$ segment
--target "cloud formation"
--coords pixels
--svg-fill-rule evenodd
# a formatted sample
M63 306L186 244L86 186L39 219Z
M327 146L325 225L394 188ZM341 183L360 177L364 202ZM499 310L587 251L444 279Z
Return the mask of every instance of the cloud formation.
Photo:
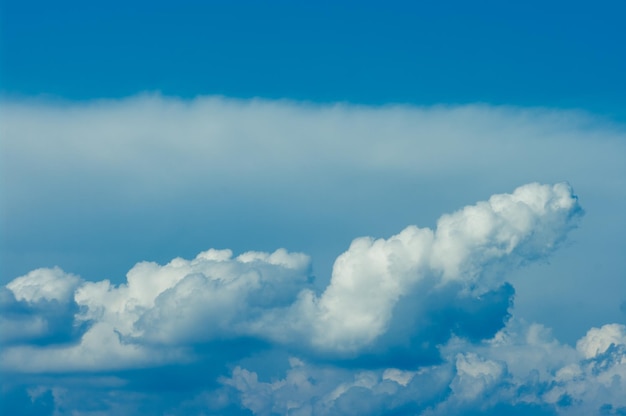
M490 338L474 345L458 338L442 347L443 363L411 371L394 368L351 372L307 363L292 357L285 378L270 382L261 382L255 373L237 366L230 377L222 379L222 384L238 390L243 405L258 415L281 414L379 414L386 413L436 415L459 414L558 414L567 415L590 414L619 414L626 410L626 399L623 394L626 388L626 345L623 340L626 329L624 325L613 324L591 329L578 343L576 348L561 344L551 336L550 331L538 324L529 325L514 321ZM590 342L603 345L591 354L587 347Z
M18 382L4 387L11 394L5 404L17 409L30 399L30 408L55 409L74 400L65 387L52 386L44 374L73 373L124 392L134 376L122 374L131 370L138 374L151 369L221 367L226 345L244 345L227 357L233 366L228 374L213 374L213 388L202 382L190 398L161 402L159 409L182 415L191 409L233 413L248 410L256 414L377 414L389 412L430 415L457 414L574 414L603 412L620 414L626 407L626 326L617 323L591 329L572 347L557 341L545 327L509 318L514 292L504 273L551 254L578 223L582 211L573 190L566 184L544 185L533 183L440 217L435 230L410 226L388 239L358 238L336 259L329 285L319 293L314 289L309 256L280 249L272 253L249 252L236 256L229 250L207 250L191 260L177 258L164 265L143 261L128 271L126 284L85 281L60 269L37 269L8 283L3 290L3 349L0 355L2 371L23 380L40 380L24 391ZM264 358L253 359L261 350L279 352L269 361L289 365L282 376L264 380ZM108 404L105 408L137 413L134 401L148 390L126 403ZM112 372L122 376L107 379Z
M78 344L52 351L14 346L0 354L1 366L14 370L38 372L147 365L172 360L184 360L184 352L175 348L221 339L252 337L318 352L356 357L363 351L381 355L391 347L414 351L427 341L433 347L443 342L454 333L473 335L467 320L472 315L484 324L486 320L479 314L500 311L487 333L497 331L504 324L512 292L505 289L504 297L495 295L502 290L503 277L494 272L549 254L575 224L581 210L571 188L565 184L549 185L529 184L511 194L495 195L489 200L440 218L436 230L409 227L388 239L357 238L348 250L337 258L329 285L319 296L311 289L310 260L306 255L279 250L273 253L248 252L233 258L232 251L210 249L191 260L175 259L163 266L147 262L139 263L127 273L127 283L116 286L107 281L85 282L58 269L40 269L12 281L6 287L18 302L36 306L44 301L75 305L79 310L72 325L91 325ZM449 317L444 332L438 334L424 322L434 319L438 313ZM501 307L493 309L480 310L485 302L497 302ZM381 340L390 329L395 333ZM401 301L408 305L398 310Z
M569 180L583 196L588 215L575 246L552 258L552 271L545 268L515 282L518 312L528 319L545 321L573 343L587 327L618 319L614 304L623 302L623 286L616 277L624 273L624 264L617 261L618 248L624 245L622 211L626 210L626 145L623 126L580 111L481 105L416 107L408 105L362 106L347 104L315 104L278 100L236 100L220 97L199 97L189 100L145 94L125 99L64 102L41 99L1 99L0 184L3 196L0 277L2 284L33 269L56 265L93 280L110 279L113 284L124 283L124 274L141 258L164 264L177 255L189 259L208 247L227 247L237 253L257 250L270 252L281 246L307 253L315 259L316 291L328 286L334 260L357 235L390 236L413 222L433 229L440 214L533 181L552 183ZM553 301L557 310L582 303L582 308L573 308L573 319L565 320L548 308ZM596 271L595 262L609 269L597 276L598 285L584 277ZM533 288L549 278L540 295ZM557 273L563 278L550 278L548 273ZM598 297L586 296L593 289Z
M577 111L497 107L481 105L431 107L327 105L204 97L188 101L149 95L129 99L80 103L2 101L0 178L3 198L2 285L0 292L0 356L2 413L12 414L368 414L619 414L624 412L623 262L620 263L626 199L623 127ZM568 239L583 212L565 178L575 184L586 212L584 226ZM508 194L489 196L532 180L556 185L527 184Z

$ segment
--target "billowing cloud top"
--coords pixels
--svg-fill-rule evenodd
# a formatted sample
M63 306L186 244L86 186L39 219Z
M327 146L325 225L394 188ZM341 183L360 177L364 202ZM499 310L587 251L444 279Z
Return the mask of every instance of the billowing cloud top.
M232 251L212 249L201 253L193 260L175 259L163 266L145 262L138 264L127 273L127 283L115 286L108 281L78 283L79 279L58 269L39 269L12 281L6 287L18 302L33 306L45 301L63 304L74 303L79 309L73 324L85 323L90 326L76 346L64 346L51 351L18 346L8 348L1 356L1 366L16 371L58 371L68 369L102 370L114 366L141 366L188 358L181 350L165 350L162 346L181 347L223 338L252 337L333 355L373 350L385 350L410 338L410 349L427 340L445 342L446 338L437 339L419 323L450 304L429 304L427 299L443 295L447 301L460 301L458 315L451 318L449 332L466 331L464 319L476 310L464 310L463 301L481 308L482 302L503 301L489 298L504 284L502 276L492 272L504 263L514 264L546 255L565 237L581 210L571 188L563 183L554 186L531 184L519 188L512 194L495 195L488 200L440 218L435 231L411 226L388 239L357 238L349 249L337 258L329 285L318 297L310 287L310 261L306 255L279 250L273 253L248 252L233 258ZM406 318L398 313L398 304L408 303L414 324L398 328ZM508 303L506 296L498 323L503 326ZM392 338L380 339L389 330L395 331Z

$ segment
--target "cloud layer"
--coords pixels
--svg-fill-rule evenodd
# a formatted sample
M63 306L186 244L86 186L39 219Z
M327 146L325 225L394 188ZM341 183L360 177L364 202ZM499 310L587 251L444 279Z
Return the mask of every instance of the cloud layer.
M314 414L403 414L448 415L452 414L537 415L622 414L626 409L626 345L623 338L626 333L626 326L614 324L592 329L579 341L575 349L555 341L547 329L538 324L528 325L513 321L490 339L472 345L457 338L442 348L443 364L425 366L413 371L394 368L360 371L349 371L306 363L295 358L290 358L290 368L283 379L264 382L259 380L257 374L241 367L236 367L230 377L221 379L223 384L238 391L243 405L258 415L281 414L309 415ZM590 343L595 346L591 351L588 347Z
M334 260L357 235L389 236L414 223L433 228L440 214L533 181L544 183L570 181L584 198L588 226L581 231L574 247L552 258L552 269L534 269L530 276L515 278L518 312L532 320L545 320L572 343L589 327L622 315L613 305L622 303L625 286L616 277L626 272L626 265L616 260L624 240L622 211L626 210L626 144L624 127L583 112L481 105L419 107L398 105L368 107L345 104L320 105L286 101L236 100L219 97L199 97L190 101L147 94L125 99L67 103L42 100L0 100L0 184L2 188L0 278L3 284L36 268L58 266L94 280L110 279L114 285L124 282L124 275L140 258L165 264L175 256L190 258L208 247L228 247L236 253L257 250L271 252L280 246L307 253L314 259L315 289L326 288ZM559 320L559 314L545 309L555 301L555 309L573 308L573 319ZM606 269L592 284L585 276L596 272L598 264ZM539 295L533 288L549 279ZM550 278L548 272L570 277ZM586 296L594 290L598 297Z
M121 100L69 103L30 100L0 102L2 214L0 314L1 412L9 414L522 414L624 414L624 271L623 252L626 202L625 128L582 112L473 105L420 108L408 106L367 107L205 97L185 101L152 94ZM585 225L571 235L581 216L585 206ZM575 184L579 199L563 179Z
M163 356L163 346L178 347L221 339L252 337L329 354L355 356L364 351L383 353L392 347L415 351L423 343L440 344L455 331L473 337L472 318L485 325L480 313L494 313L493 302L500 305L494 328L480 328L483 334L497 331L504 323L512 292L500 296L504 282L501 271L549 254L575 224L581 210L571 188L565 184L549 185L529 184L510 194L494 195L489 200L440 218L435 230L409 227L388 239L357 238L336 260L329 286L319 296L311 289L310 260L306 255L279 250L273 253L248 252L233 258L232 251L210 249L191 260L175 259L163 266L147 262L139 263L127 273L127 283L116 286L107 281L85 282L58 269L39 269L12 281L6 286L16 301L35 307L43 302L75 306L80 310L71 326L90 325L79 344L54 350L10 347L1 354L0 363L5 368L43 372L70 369L102 370L110 366L143 365L184 356L182 351L167 349L167 357ZM442 325L436 314L445 315L447 328L439 335L424 322L433 320ZM36 322L46 320L45 316L38 316Z
M128 271L126 283L115 285L108 281L85 281L58 268L36 270L10 281L3 290L3 347L0 357L1 371L33 385L26 390L31 406L19 402L20 382L7 383L5 402L9 409L55 408L58 413L75 400L65 387L51 386L45 374L76 374L128 394L133 379L143 385L125 408L121 401L104 406L109 411L141 412L135 407L145 387L144 371L172 368L212 368L184 400L173 398L160 404L174 414L202 410L233 413L248 410L256 414L376 414L392 412L429 415L458 414L566 414L621 412L626 409L626 326L617 323L591 329L573 347L557 342L545 327L510 318L514 292L504 273L550 255L576 226L583 210L568 184L544 185L533 183L440 217L435 230L410 226L388 239L358 238L336 259L329 285L319 293L314 289L309 256L280 249L272 253L247 252L235 257L230 250L207 250L191 260L177 258L164 265L143 261ZM283 375L266 380L259 375L272 365L287 366ZM232 363L229 372L218 374L225 362ZM92 388L83 393L98 396Z

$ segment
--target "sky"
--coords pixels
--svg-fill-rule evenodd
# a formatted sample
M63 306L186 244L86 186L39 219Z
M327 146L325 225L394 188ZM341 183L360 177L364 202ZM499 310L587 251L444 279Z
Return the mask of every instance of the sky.
M625 4L617 1L504 4L500 2L194 2L48 2L0 1L0 404L2 414L73 415L366 415L533 415L626 414L626 92Z

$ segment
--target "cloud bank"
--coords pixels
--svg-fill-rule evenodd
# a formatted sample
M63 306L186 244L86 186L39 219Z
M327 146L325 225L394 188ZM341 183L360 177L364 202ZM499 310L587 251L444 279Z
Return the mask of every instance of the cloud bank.
M138 264L127 273L127 283L116 286L107 281L85 282L58 269L39 269L12 281L5 287L13 294L14 302L32 306L50 302L79 308L73 326L90 325L78 345L55 350L9 347L0 356L2 368L40 372L87 369L102 370L110 366L145 365L184 356L182 351L167 349L167 357L162 355L163 346L178 347L225 338L253 337L335 355L355 355L364 351L386 351L393 346L415 351L424 342L440 344L455 331L474 338L489 333L489 329L473 327L484 325L483 308L492 313L494 306L485 302L501 303L494 333L504 323L512 291L500 296L504 282L501 271L549 254L575 224L581 210L570 187L562 183L554 186L531 184L519 188L512 194L494 195L489 200L440 218L436 230L409 227L388 239L357 238L336 260L329 286L318 296L310 287L310 261L307 255L279 250L273 253L247 252L234 258L230 250L207 250L191 261L178 258L163 266L146 262ZM434 320L436 314L446 315L449 334L436 334L423 321ZM391 329L392 337L382 337ZM401 302L403 316L397 313ZM17 339L28 334L14 334Z
M626 200L626 142L623 127L582 112L473 105L419 108L408 106L367 107L205 97L187 101L146 94L128 99L77 103L1 100L0 151L1 219L0 360L2 413L13 414L534 414L624 414L624 271L623 255ZM585 225L572 234L582 215L585 206ZM563 179L575 184L579 199Z
M116 285L107 280L87 281L58 269L37 269L8 283L3 290L3 347L0 357L0 369L16 379L39 383L27 390L31 410L41 405L62 414L72 400L66 387L51 386L45 374L71 374L93 380L118 373L106 382L120 387L149 369L207 365L222 368L225 348L237 344L244 346L228 355L231 371L213 375L214 388L203 391L199 382L192 397L161 404L174 414L200 410L235 413L248 409L255 414L376 414L392 412L415 414L572 414L626 411L626 326L617 323L591 329L573 347L557 342L543 326L509 318L515 290L506 280L506 272L550 255L577 225L583 211L569 184L543 185L532 183L440 217L434 230L410 226L388 239L358 238L336 259L328 286L318 293L313 286L309 256L280 249L272 253L247 252L235 257L231 251L210 249L189 260L177 258L164 265L142 261L128 272L125 283ZM260 351L280 351L271 360L288 364L283 376L263 381L257 372L267 367L250 358ZM15 400L21 384L8 382L5 387ZM138 412L136 395L125 411ZM124 403L106 404L107 412Z
M518 312L530 319L548 323L571 344L590 326L617 318L613 305L623 303L625 286L615 276L624 274L626 265L615 260L626 241L620 231L626 225L622 213L626 208L626 131L623 126L580 111L481 105L416 107L407 105L366 106L202 97L187 101L148 93L125 99L66 103L52 100L0 100L0 168L2 245L0 267L2 285L36 268L58 266L94 280L110 279L114 284L122 283L124 274L140 259L166 263L176 256L190 258L208 247L227 247L237 253L255 250L271 252L280 246L312 256L317 290L326 288L334 260L357 235L389 236L414 223L433 228L439 215L529 182L554 183L569 180L583 197L588 216L575 248L552 257L552 270L572 278L548 278L546 269L532 271L531 276L515 278ZM575 310L573 319L557 321L561 307ZM592 283L585 277L596 272L598 265L607 269ZM533 288L547 279L551 279L539 295ZM561 302L552 310L545 310L553 302ZM586 296L594 290L598 297Z
M265 415L274 414L411 414L434 415L465 414L520 414L535 415L622 414L626 409L626 400L623 393L626 389L626 345L623 338L626 333L626 325L613 324L591 329L577 344L576 348L561 344L552 337L547 329L538 324L524 325L514 321L488 339L474 345L455 338L442 349L444 363L412 370L390 368L373 370L349 371L312 364L293 358L284 378L269 382L260 381L256 373L237 366L230 377L221 379L223 384L238 390L243 405L255 414ZM589 343L599 347L588 350Z

